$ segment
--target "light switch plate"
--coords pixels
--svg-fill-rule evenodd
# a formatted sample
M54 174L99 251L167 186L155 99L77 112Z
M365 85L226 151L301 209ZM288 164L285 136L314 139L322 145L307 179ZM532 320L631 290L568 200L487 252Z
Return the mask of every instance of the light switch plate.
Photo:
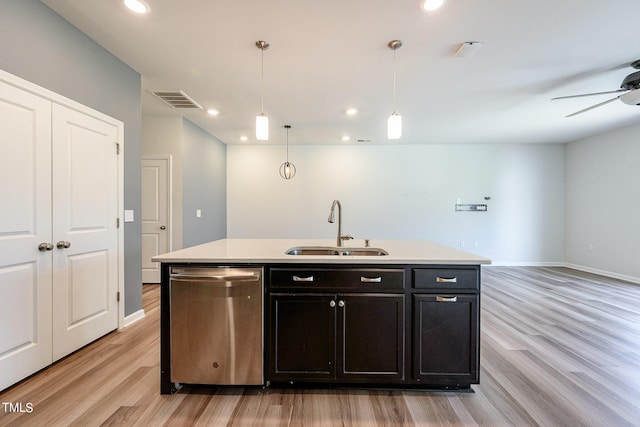
M125 210L124 213L124 222L134 222L134 210Z

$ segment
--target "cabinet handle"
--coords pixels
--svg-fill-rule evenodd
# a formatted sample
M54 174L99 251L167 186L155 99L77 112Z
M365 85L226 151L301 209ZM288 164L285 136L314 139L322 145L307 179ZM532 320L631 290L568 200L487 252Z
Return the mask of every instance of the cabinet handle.
M330 307L333 308L336 306L336 302L333 300L331 300L329 304Z
M372 278L361 276L360 280L364 283L381 283L382 281L382 277L372 277Z
M457 302L457 297L455 296L437 296L436 298L436 302Z
M345 302L342 300L341 299L338 303L338 305L341 309L342 308L345 306Z
M313 282L314 280L314 276L301 277L299 276L294 275L293 277L293 281L296 282Z
M439 283L457 283L457 277L447 278L439 277L439 276L436 278L436 282Z

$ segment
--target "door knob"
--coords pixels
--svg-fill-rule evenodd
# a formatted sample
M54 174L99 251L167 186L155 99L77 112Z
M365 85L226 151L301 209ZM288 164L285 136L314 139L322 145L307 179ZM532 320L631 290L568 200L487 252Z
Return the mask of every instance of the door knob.
M58 241L56 245L58 249L70 248L71 244L69 241Z
M163 225L161 226L160 227L161 230L165 230L166 228L167 227Z
M42 252L46 251L50 251L54 248L53 244L45 242L44 242L40 244L39 243L38 250Z

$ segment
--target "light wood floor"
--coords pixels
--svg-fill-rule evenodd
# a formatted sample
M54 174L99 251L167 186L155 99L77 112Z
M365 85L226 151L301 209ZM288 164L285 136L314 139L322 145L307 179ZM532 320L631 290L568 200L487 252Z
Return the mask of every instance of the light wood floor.
M187 387L174 396L159 395L159 286L143 286L144 319L120 332L114 332L0 394L0 402L32 404L32 413L7 413L0 405L0 425L67 426L119 425L302 426L482 425L487 426L636 426L640 425L640 286L561 268L489 267L483 269L481 312L481 384L473 387L476 393L365 390L220 388Z

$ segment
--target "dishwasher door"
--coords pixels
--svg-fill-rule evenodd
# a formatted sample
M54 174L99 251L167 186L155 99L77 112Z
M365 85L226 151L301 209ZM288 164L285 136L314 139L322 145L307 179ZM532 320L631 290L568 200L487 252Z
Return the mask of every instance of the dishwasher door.
M170 304L171 382L178 383L232 385L263 385L263 268L209 267L172 267L170 273Z

